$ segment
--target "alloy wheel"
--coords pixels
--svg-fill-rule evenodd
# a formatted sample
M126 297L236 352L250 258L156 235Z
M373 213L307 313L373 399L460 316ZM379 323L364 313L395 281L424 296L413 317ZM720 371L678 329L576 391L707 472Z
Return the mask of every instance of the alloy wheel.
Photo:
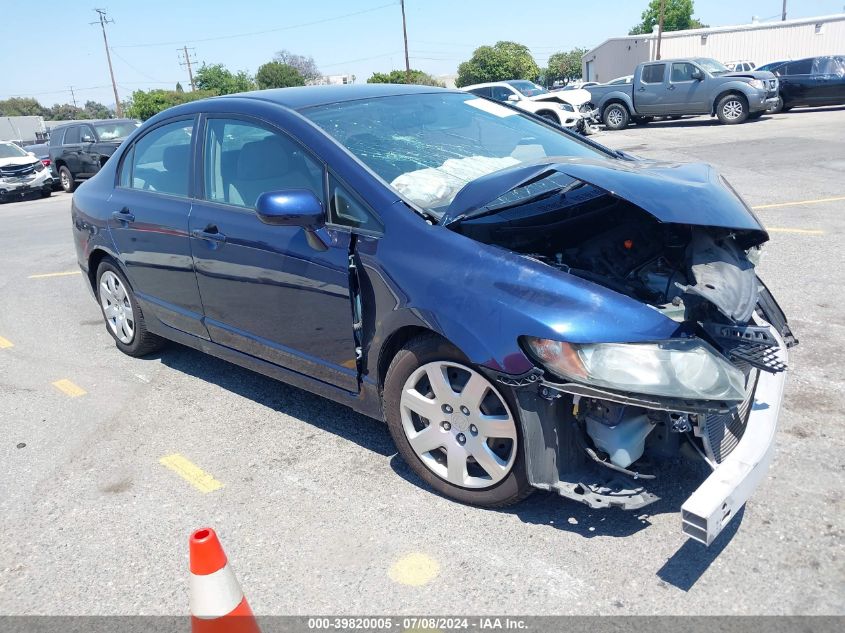
M622 121L622 115L621 111L617 108L613 108L607 113L608 121L612 126L616 126L621 125Z
M726 102L723 106L723 113L724 117L730 120L735 120L741 117L743 112L743 105L738 99L733 99Z
M63 169L60 173L60 178L62 187L67 190L68 189L70 185L70 181L68 176L68 172L64 170Z
M127 291L119 277L112 272L107 270L100 276L99 296L104 315L109 327L115 336L124 344L131 344L135 331L135 321L133 308Z
M402 427L411 448L426 467L441 478L456 486L473 489L490 487L502 481L511 471L517 454L517 434L515 421L505 401L490 382L475 370L455 362L437 361L423 365L414 371L404 384L400 402Z

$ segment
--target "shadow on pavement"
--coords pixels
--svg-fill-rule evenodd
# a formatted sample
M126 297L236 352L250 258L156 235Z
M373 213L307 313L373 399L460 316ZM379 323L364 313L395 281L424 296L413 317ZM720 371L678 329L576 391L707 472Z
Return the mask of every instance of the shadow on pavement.
M395 451L387 426L383 423L357 413L349 408L308 392L184 346L172 343L160 352L145 358L151 360L160 359L161 363L173 369L201 379L281 413L292 416L384 456L391 456Z

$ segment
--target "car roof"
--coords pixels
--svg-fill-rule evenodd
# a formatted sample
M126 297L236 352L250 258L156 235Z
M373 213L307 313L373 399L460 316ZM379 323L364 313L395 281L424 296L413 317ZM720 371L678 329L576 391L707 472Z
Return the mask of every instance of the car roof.
M297 87L274 89L237 93L214 98L216 99L239 98L252 99L271 102L296 110L322 105L380 97L455 91L430 86L395 84L349 84L345 85L330 85Z

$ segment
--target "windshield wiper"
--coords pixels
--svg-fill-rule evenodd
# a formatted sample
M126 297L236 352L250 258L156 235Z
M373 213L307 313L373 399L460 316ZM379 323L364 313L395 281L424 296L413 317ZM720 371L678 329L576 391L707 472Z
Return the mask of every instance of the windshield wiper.
M566 185L553 188L527 197L497 205L487 205L475 210L461 215L455 218L452 222L460 222L466 220L474 219L498 213L504 210L532 203L561 194L571 189L573 185Z

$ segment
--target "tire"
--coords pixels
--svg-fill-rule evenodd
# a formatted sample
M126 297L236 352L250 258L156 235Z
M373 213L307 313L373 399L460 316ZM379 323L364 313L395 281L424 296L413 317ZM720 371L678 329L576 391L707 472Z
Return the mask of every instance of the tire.
M62 188L66 193L73 193L77 187L77 185L70 170L65 166L61 166L59 169L59 175Z
M442 338L432 334L413 339L402 348L393 359L387 372L382 401L384 416L398 451L414 472L438 493L462 503L491 508L499 508L519 502L533 492L526 475L521 431L512 392L492 383L476 370L461 352ZM498 416L493 434L488 436L484 429L482 414ZM428 379L429 375L442 377L438 390L443 397L438 398ZM409 404L433 416L430 420L410 410ZM466 409L476 405L477 412ZM454 392L463 383L461 392ZM470 386L471 394L464 391Z
M559 118L552 113L548 112L544 112L539 114L539 116L547 120L556 125L561 125Z
M105 321L106 329L115 341L116 346L127 355L135 357L142 357L160 349L164 346L165 340L147 330L141 307L123 273L111 258L104 258L98 267L96 277L96 296Z
M52 193L52 188L48 188L50 189L42 189L41 194L41 198L47 198L51 197Z
M647 117L638 117L633 119L634 123L639 126L646 125L650 123L654 120L654 117L649 116Z
M630 116L626 107L619 103L612 103L605 108L602 114L602 119L607 129L614 130L624 129L628 124Z
M716 109L716 114L722 124L737 124L745 122L748 118L749 112L748 104L744 96L735 93L731 93L722 97L717 104Z

